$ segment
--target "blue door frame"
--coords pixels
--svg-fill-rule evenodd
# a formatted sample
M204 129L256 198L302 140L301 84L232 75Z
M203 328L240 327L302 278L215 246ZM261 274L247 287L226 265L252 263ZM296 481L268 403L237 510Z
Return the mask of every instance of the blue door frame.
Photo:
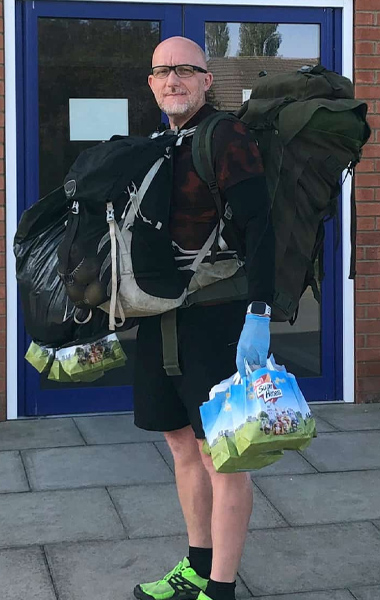
M320 24L321 38L321 62L326 66L341 72L341 11L329 9L222 6L211 6L86 2L20 2L17 8L17 96L18 132L18 216L39 198L39 170L38 75L38 17L60 18L151 20L160 21L162 39L175 35L186 35L204 47L204 25L207 21L230 22L267 22ZM21 309L18 305L18 412L20 416L119 411L131 410L133 406L132 387L99 387L53 390L40 390L39 374L22 358L30 341L25 332ZM326 230L325 255L332 258L325 265L325 278L323 282L322 325L322 375L317 378L300 380L301 388L308 399L331 400L342 398L342 284L342 270L341 247L337 245L337 234L333 223L328 223Z

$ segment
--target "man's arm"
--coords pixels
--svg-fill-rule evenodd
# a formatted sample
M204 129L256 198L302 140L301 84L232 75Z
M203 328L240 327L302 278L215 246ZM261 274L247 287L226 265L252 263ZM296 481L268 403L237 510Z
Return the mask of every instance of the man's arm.
M254 314L247 314L237 347L236 364L242 378L246 373L246 362L251 365L265 366L270 342L270 318L263 315L265 304L272 305L274 290L274 264L275 242L271 219L271 211L262 162L253 134L241 122L233 123L226 121L215 131L218 135L214 136L215 166L219 186L231 208L235 224L245 240L245 261L248 283L248 302L262 302L261 311ZM256 310L261 305L255 305Z
M233 220L244 239L246 256L245 265L248 282L248 303L255 301L262 301L271 306L273 299L274 289L275 243L271 217L270 202L267 191L265 177L261 175L241 182L227 189L225 193L225 197L232 210Z
M225 196L231 208L234 220L245 239L245 265L248 282L248 302L262 302L270 306L273 300L274 286L274 235L271 218L270 204L266 188L265 177L261 176L243 181L227 190ZM251 365L265 366L270 342L269 317L263 315L264 304L260 305L252 304L252 314L246 314L244 326L237 347L236 363L239 372L242 377L246 374L246 361ZM261 310L258 315L256 306L260 306Z

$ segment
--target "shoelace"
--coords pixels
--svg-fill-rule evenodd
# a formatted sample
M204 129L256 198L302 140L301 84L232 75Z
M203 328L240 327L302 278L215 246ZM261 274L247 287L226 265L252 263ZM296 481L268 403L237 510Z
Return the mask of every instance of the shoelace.
M184 568L183 561L179 561L181 562L169 572L163 579L166 581L167 581L174 575L175 575Z

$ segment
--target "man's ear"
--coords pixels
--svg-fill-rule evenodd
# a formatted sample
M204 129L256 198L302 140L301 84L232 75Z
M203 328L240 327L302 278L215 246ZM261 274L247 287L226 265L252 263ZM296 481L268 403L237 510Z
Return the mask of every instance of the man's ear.
M153 76L151 73L148 77L148 82L149 86L153 92L152 85L153 80Z
M208 91L210 88L212 84L213 80L213 74L208 72L205 76L204 87L204 91Z

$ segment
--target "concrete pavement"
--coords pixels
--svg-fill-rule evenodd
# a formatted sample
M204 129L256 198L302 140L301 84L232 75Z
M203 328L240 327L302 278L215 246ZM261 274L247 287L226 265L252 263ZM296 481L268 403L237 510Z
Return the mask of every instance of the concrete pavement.
M12 421L0 424L0 600L132 600L132 590L136 582L156 579L172 568L187 552L185 528L175 489L172 459L161 434L143 432L134 428L131 415L124 414ZM317 405L311 406L318 419L318 437L304 453L289 453L279 462L253 474L255 505L236 590L239 600L252 598L272 600L380 600L380 405Z

